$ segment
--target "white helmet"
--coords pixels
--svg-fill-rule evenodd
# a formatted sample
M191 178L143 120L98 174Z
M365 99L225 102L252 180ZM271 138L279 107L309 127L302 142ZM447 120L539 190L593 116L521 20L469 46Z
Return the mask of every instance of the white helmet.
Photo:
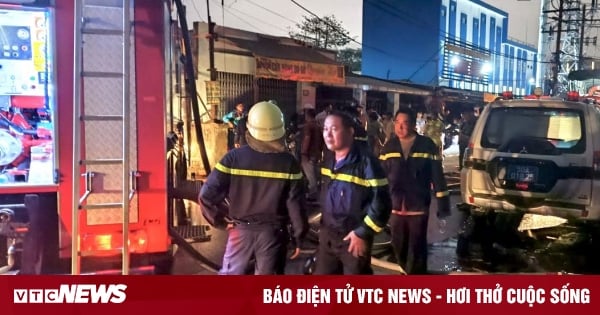
M259 102L250 109L247 120L247 128L251 136L257 140L267 142L276 140L282 138L285 134L284 118L282 113L278 106L270 102Z

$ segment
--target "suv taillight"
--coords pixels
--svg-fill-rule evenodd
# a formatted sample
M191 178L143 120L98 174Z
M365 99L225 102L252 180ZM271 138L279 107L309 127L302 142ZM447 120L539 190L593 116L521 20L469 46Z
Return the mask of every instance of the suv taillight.
M470 161L472 156L474 145L474 144L470 142L465 150L463 158L463 165L465 165L465 162Z

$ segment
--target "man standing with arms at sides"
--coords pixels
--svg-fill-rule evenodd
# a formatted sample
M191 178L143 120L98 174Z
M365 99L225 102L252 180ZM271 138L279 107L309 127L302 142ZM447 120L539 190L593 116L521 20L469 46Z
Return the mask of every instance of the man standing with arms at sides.
M283 115L277 106L269 102L260 102L252 107L248 116L246 137L248 145L229 151L216 166L207 179L200 192L199 200L203 215L213 227L226 227L228 231L228 240L220 274L231 275L245 274L251 259L255 258L255 274L282 274L285 266L288 240L287 224L291 222L297 247L291 258L296 258L308 225L304 203L304 192L301 169L296 159L286 151L284 141L285 131ZM231 203L228 211L218 206L228 197Z
M323 134L325 144L332 152L325 161L320 173L323 175L321 203L322 207L322 219L319 240L319 245L314 274L372 274L371 263L371 251L374 234L380 232L386 225L390 215L391 203L386 176L378 161L369 151L361 149L355 142L354 137L355 125L352 118L346 113L333 111L327 117L324 123Z
M390 223L392 235L392 244L401 267L409 274L427 274L427 235L429 210L431 199L431 188L433 184L438 205L437 218L442 220L450 214L449 198L441 162L440 152L436 144L429 138L417 134L415 130L416 119L413 112L406 108L400 108L394 118L396 135L384 146L380 159L388 176L393 208Z

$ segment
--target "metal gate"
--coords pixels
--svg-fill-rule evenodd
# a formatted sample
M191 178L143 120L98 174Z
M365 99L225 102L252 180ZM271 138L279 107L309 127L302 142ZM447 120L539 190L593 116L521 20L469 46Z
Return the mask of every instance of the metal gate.
M247 110L254 102L254 79L253 75L222 72L217 72L217 78L220 83L221 93L221 105L217 111L217 119L221 118L226 114L234 109L236 104L243 103Z
M258 101L275 100L282 111L287 122L297 111L297 81L291 81L259 78L257 83L258 87Z

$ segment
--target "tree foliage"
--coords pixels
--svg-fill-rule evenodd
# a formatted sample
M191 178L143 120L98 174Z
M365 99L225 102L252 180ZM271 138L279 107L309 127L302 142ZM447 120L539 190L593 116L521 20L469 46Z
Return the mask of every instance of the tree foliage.
M334 15L329 15L320 18L304 16L304 20L300 23L296 24L297 30L295 31L290 31L289 35L293 38L307 43L316 47L328 49L336 49L344 46L350 42L351 38L348 31L342 26L342 22L338 20Z
M349 70L353 72L361 71L361 67L362 53L361 49L349 48L340 49L337 54L337 58L338 62L348 66Z

